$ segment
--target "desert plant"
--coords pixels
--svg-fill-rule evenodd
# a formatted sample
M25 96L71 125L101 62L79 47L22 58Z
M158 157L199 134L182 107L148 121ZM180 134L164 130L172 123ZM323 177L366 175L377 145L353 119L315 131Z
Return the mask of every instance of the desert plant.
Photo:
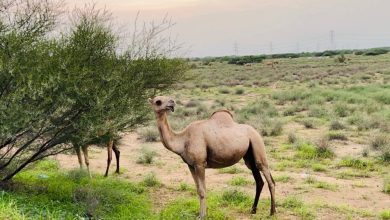
M139 130L139 134L142 140L146 142L156 142L158 139L160 134L159 133L155 127L146 127Z
M298 140L298 138L296 134L292 132L291 131L288 135L288 143L292 144L297 142Z
M341 122L338 120L332 120L330 124L330 130L340 130L345 129L345 125Z
M141 149L141 153L136 162L140 164L152 164L157 153L151 149L147 146L143 146Z
M146 175L143 180L142 183L144 186L151 187L160 186L161 184L159 180L157 178L154 172L151 172L147 174Z
M340 132L334 131L329 131L327 135L329 140L348 140L347 136L344 134Z

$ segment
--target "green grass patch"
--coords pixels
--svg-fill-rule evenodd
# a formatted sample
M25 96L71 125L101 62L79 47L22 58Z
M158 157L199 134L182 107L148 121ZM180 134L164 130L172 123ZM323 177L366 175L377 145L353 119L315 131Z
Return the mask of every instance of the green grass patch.
M243 177L239 176L237 177L233 177L229 182L230 185L235 186L243 186L251 184L252 182Z
M275 176L274 179L276 182L280 182L284 183L291 182L293 180L290 176L286 175L277 175L279 176Z
M366 170L364 169L373 170L374 165L373 162L366 159L355 158L349 157L343 157L339 162L337 166L340 167L349 167L357 169L361 169Z
M243 171L242 169L236 166L229 166L231 167L221 168L223 169L218 169L218 172L222 174L233 174L242 173Z
M0 213L6 213L16 219L24 217L28 219L75 219L92 217L98 219L107 219L105 218L118 219L128 218L135 219L149 219L153 217L150 202L146 193L143 187L136 184L126 182L117 178L104 178L100 176L96 176L92 179L84 172L73 171L68 173L60 171L56 161L48 160L44 160L15 176L11 191L7 192L1 191L0 209Z
M381 212L380 213L379 215L380 219L385 220L390 220L390 210L385 210Z

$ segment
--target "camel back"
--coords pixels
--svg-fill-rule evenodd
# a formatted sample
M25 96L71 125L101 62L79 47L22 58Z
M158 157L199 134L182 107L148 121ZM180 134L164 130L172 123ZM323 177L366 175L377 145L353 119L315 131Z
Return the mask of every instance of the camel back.
M214 111L210 117L210 118L215 114L221 112L223 112L228 113L233 119L233 117L232 113L228 110L224 109L219 109L221 110Z

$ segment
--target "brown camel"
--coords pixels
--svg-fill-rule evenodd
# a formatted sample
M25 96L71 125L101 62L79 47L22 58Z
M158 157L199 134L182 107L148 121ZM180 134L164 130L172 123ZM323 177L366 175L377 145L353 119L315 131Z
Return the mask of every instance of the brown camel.
M115 173L119 173L119 166L120 152L113 139L109 139L106 145L107 147L107 155L108 153L107 166L106 171L104 176L107 177L108 175L109 168L112 160L112 151L114 151L116 159L116 169ZM85 163L89 175L91 178L91 174L89 168L88 144L86 145L82 145L81 147L78 145L74 145L74 148L76 152L78 159L79 164L81 169L83 168L83 163L81 153L81 151L83 151Z
M182 131L177 133L172 130L167 119L167 113L174 110L175 102L172 98L163 96L158 96L149 100L155 113L158 127L163 145L169 150L179 155L188 166L195 182L200 202L200 218L203 219L206 215L206 197L205 174L205 168L221 168L230 166L236 163L243 158L247 167L251 170L256 182L256 192L252 209L252 213L256 213L259 197L263 187L264 183L259 171L261 170L268 184L271 197L271 203L270 214L272 215L276 212L275 205L275 184L268 167L265 148L262 138L256 130L251 126L234 122L232 115L228 110L220 110L213 113L209 119L194 122L189 125Z

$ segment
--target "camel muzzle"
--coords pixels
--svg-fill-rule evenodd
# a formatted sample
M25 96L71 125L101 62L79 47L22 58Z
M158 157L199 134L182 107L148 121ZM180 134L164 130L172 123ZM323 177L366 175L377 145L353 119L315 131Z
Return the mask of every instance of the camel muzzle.
M174 106L172 105L173 106L169 105L171 106L168 106L165 108L171 111L174 112Z

